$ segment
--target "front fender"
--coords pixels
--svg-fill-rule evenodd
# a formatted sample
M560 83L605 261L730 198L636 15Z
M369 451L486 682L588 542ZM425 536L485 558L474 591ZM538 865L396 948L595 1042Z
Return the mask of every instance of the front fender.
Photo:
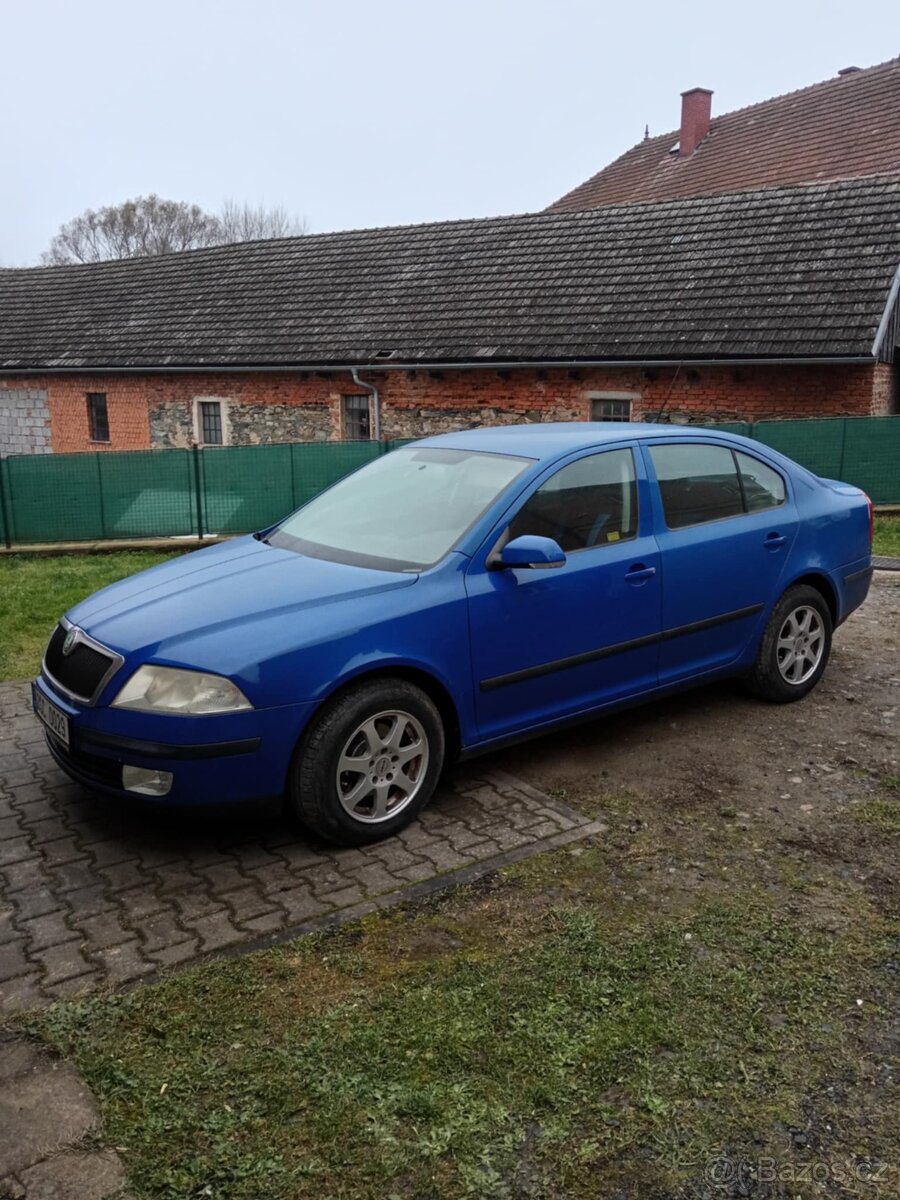
M302 645L247 665L245 673L256 677L246 683L249 698L259 695L265 704L321 703L354 680L373 673L394 670L423 673L436 681L455 703L463 743L475 739L475 729L467 601L463 574L466 558L452 554L450 562L420 576L415 587L393 591L372 604L363 599L326 607L316 623L314 638L307 637Z

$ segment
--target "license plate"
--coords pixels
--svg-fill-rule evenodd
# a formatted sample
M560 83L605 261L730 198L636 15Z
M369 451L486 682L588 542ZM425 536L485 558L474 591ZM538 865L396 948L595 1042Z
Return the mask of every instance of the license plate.
M33 709L38 717L51 734L68 747L70 743L69 717L48 699L36 685L32 684Z

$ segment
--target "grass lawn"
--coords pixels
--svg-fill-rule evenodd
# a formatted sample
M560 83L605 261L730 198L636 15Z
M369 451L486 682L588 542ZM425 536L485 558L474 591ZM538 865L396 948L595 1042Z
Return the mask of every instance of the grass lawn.
M214 1197L230 1200L414 1200L456 1198L708 1197L715 1163L774 1161L795 1180L808 1178L810 1161L893 1160L900 1137L897 1108L865 1091L888 1054L897 994L886 990L883 970L890 925L857 891L831 883L823 920L820 862L775 861L764 885L748 841L745 869L737 826L704 835L704 853L728 857L729 871L694 888L680 911L661 911L651 881L672 844L644 827L632 837L548 853L428 904L388 913L284 947L193 969L132 993L65 1004L32 1018L29 1029L72 1057L101 1101L106 1139L122 1153L134 1195L150 1200ZM796 1183L769 1196L813 1197L819 1190Z
M873 548L873 554L900 557L900 516L875 516L875 532Z
M0 560L0 680L25 678L37 673L46 642L58 618L76 602L107 584L168 559L174 555L141 551L97 555L37 556L3 556Z

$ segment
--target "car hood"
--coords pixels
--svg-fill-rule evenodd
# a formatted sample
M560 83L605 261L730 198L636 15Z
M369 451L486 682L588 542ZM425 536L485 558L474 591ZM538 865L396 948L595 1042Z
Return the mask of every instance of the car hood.
M189 648L193 642L224 644L256 622L309 613L308 622L291 621L301 641L303 624L312 629L317 608L413 585L418 575L388 572L309 557L270 546L250 536L192 553L107 586L70 610L67 618L99 641L127 657L138 651L147 656L190 660Z

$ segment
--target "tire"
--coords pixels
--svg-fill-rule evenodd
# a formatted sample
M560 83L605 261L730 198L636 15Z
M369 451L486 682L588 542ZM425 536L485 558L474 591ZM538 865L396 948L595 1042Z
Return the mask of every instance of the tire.
M830 654L833 626L830 610L822 594L816 588L806 585L797 585L787 590L777 603L769 619L761 641L755 665L745 680L752 693L768 702L789 703L803 698L816 686L825 670Z
M332 843L355 846L373 843L396 834L416 817L432 797L445 757L445 734L438 709L424 691L403 679L382 678L354 686L325 705L301 740L290 771L286 801L289 810L310 829Z

